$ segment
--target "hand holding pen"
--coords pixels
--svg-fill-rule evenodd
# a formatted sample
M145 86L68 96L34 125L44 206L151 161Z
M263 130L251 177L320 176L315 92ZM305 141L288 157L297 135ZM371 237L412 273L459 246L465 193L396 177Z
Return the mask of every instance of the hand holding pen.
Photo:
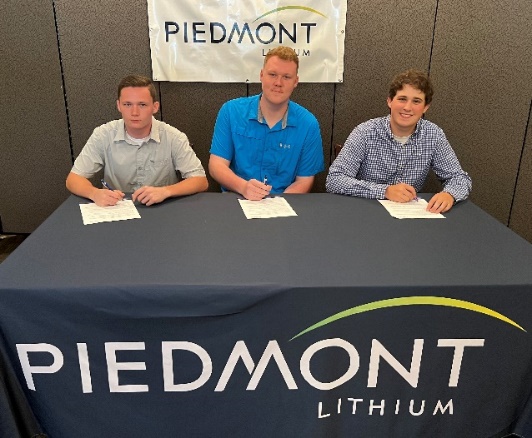
M401 183L388 186L386 189L385 194L386 199L397 202L407 202L418 199L416 191L414 187L408 184L399 182Z
M248 200L260 200L269 195L272 188L272 186L268 184L268 179L266 175L262 182L255 179L252 179L246 182L244 189L241 194Z
M94 200L97 205L104 206L111 206L115 205L125 197L124 193L119 190L114 190L106 181L102 179L101 182L104 189L99 190L97 195L97 199Z

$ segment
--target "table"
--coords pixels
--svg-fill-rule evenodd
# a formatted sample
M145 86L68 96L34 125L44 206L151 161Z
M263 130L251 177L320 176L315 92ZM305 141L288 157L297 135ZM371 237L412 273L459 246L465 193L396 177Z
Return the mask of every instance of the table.
M8 380L18 385L42 431L52 437L176 437L348 437L505 436L510 433L532 435L532 246L468 201L458 204L440 220L400 220L392 218L377 201L327 194L285 195L298 217L246 220L234 193L204 193L139 208L141 219L83 226L78 204L85 200L71 195L0 267L0 328L3 357L12 369Z

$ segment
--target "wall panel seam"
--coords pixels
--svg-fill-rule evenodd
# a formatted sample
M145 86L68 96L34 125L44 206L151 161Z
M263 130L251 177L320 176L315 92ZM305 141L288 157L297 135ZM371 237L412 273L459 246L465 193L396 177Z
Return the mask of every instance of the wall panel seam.
M519 177L523 159L526 145L526 141L531 119L532 113L532 98L529 105L529 109L527 121L525 127L523 138L521 151L517 169L516 175L512 197L508 218L507 225L509 228L511 221L512 213L515 199L518 186Z

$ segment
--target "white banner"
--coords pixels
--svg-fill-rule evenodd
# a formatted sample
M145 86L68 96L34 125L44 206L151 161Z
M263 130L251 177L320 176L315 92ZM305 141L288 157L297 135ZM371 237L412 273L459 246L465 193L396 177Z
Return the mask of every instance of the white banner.
M268 0L264 1L242 0L147 0L153 77L155 81L210 82L259 82L259 74L266 53L272 48L282 45L294 48L300 57L299 77L301 82L342 82L344 65L344 42L347 0L299 0L297 4L287 0Z

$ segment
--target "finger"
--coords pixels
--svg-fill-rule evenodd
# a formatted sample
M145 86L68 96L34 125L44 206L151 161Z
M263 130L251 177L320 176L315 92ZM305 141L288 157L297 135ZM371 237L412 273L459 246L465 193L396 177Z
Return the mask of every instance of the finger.
M405 184L404 189L405 187L406 192L412 197L412 199L416 196L416 192L415 188L409 185Z
M444 206L443 202L439 201L435 201L433 205L429 211L433 213L440 213L444 207Z
M135 202L143 192L143 188L141 188L136 190L135 190L132 195L132 200Z
M146 204L148 203L150 198L149 194L145 193L142 193L138 198L141 203Z

